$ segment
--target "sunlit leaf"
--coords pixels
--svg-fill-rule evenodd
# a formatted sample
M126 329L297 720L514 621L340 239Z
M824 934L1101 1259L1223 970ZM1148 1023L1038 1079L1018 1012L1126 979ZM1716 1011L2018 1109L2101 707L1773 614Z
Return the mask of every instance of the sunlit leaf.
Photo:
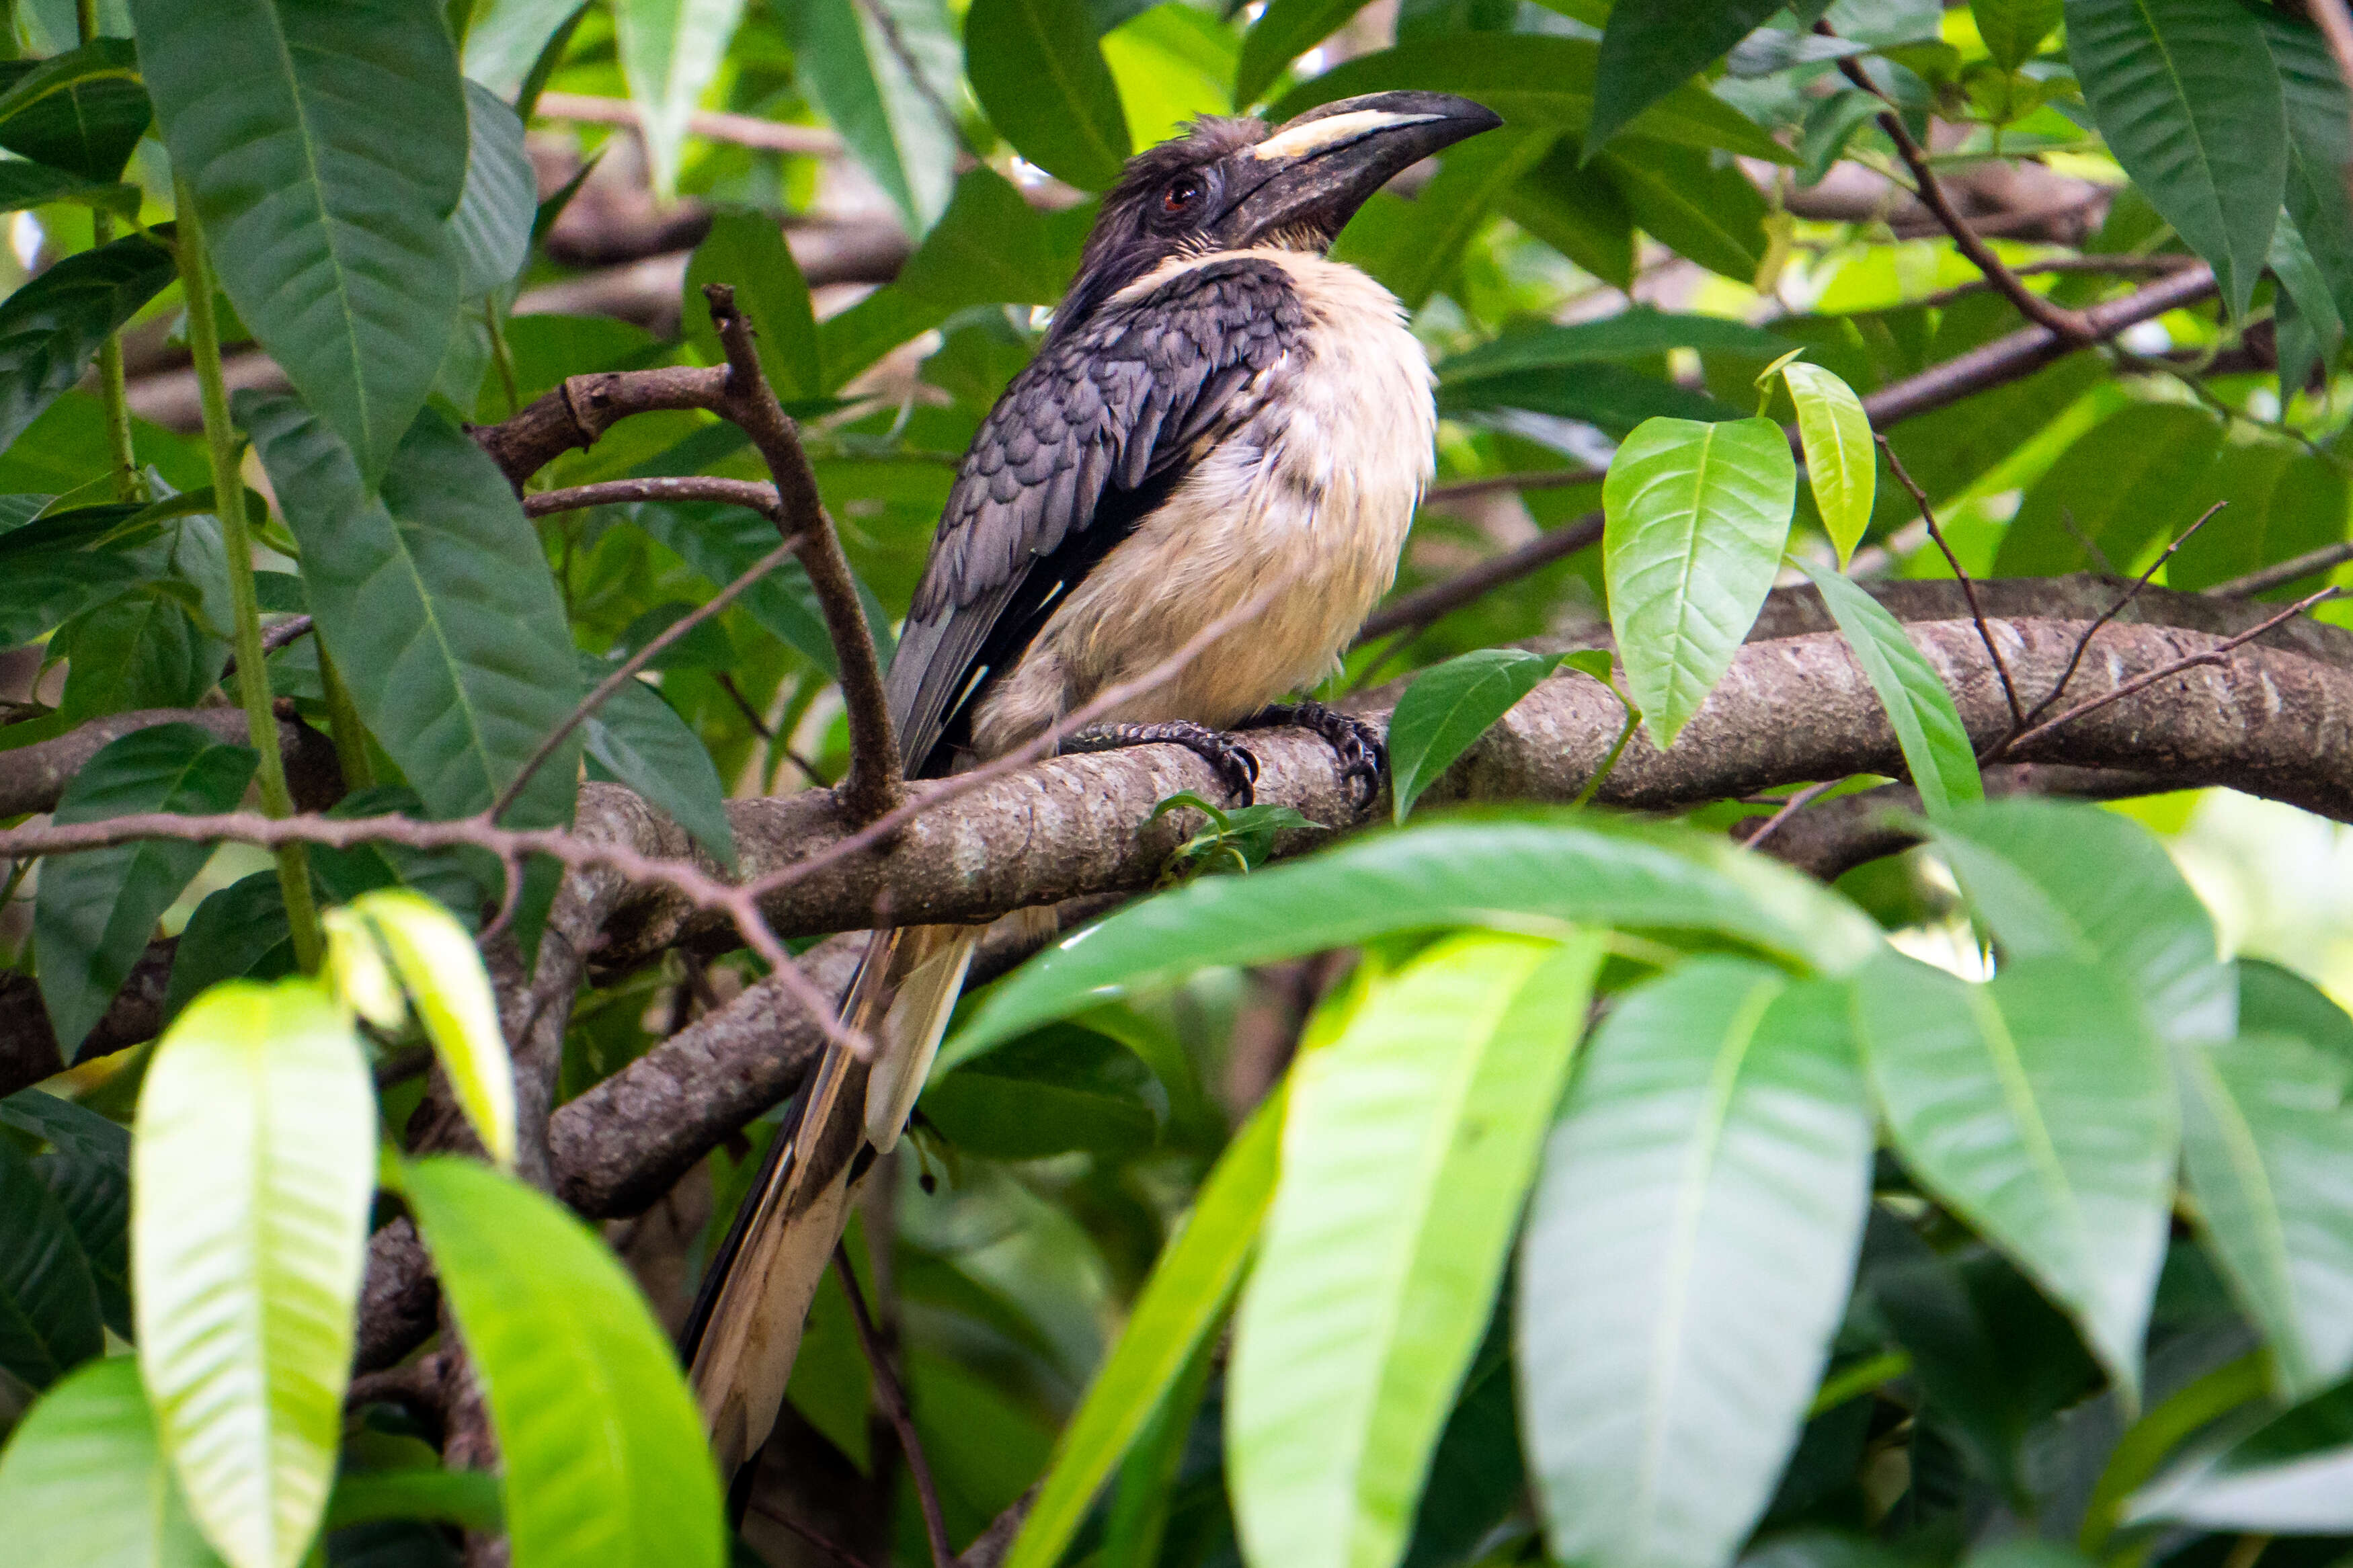
M219 1562L198 1531L158 1446L154 1419L134 1361L119 1357L91 1363L48 1392L18 1425L0 1456L0 1516L8 1521L10 1558L30 1568L137 1564L141 1568L218 1568Z
M2057 29L2063 18L2063 0L1970 0L1969 8L1981 39L1997 65L2011 71L2033 57L2046 38Z
M1402 823L1423 791L1561 663L1561 655L1546 656L1511 648L1477 649L1419 674L1391 713L1388 740L1395 819Z
M1826 531L1838 551L1842 570L1869 526L1875 499L1878 458L1867 415L1853 390L1831 372L1801 361L1791 361L1781 371L1796 409L1809 484Z
M1982 799L1983 784L1971 741L1948 689L1893 615L1847 578L1802 562L1800 565L1819 591L1891 721L1924 810L1936 820L1947 816L1955 802Z
M1234 87L1234 100L1239 106L1255 101L1274 83L1291 61L1338 29L1365 6L1368 0L1271 0L1243 39Z
M806 65L801 79L860 163L898 208L910 232L920 235L938 220L947 205L954 179L955 130L942 110L959 77L956 41L939 0L805 0L786 11L796 57ZM884 32L885 24L895 31L905 58Z
M964 20L965 67L975 93L996 127L1025 159L1082 189L1104 190L1115 181L1132 148L1117 87L1092 35L1082 0L974 0Z
M681 319L687 336L712 363L724 363L724 355L702 292L704 284L718 283L733 287L737 306L753 326L761 362L782 399L819 396L826 389L819 363L818 338L807 287L773 216L753 213L721 213L689 262Z
M619 59L638 114L656 193L667 197L673 193L689 119L717 74L743 11L743 0L616 0L614 25Z

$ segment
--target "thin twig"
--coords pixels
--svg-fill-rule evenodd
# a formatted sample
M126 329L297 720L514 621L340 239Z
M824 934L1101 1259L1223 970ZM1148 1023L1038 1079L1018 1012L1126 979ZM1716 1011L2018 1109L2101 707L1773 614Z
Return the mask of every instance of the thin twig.
M2327 545L2252 573L2211 586L2202 592L2211 596L2227 598L2248 598L2257 596L2317 572L2330 569L2353 560L2353 540Z
M871 1568L865 1561L805 1523L754 1499L748 1504L751 1510L787 1530L846 1568Z
M700 606L670 625L597 684L543 741L498 797L487 815L492 823L504 815L537 771L579 725L663 652L717 615L797 551L807 534L792 535Z
M2097 632L2128 606L2150 583L2155 575L2205 523L2228 505L2227 500L2214 503L2167 546L2164 552L2088 627L2077 642L2069 659L2050 693L2024 716L2024 724L2031 725L2063 694ZM2008 738L1990 755L1998 757L2009 743Z
M744 694L732 674L724 669L712 672L714 681L735 707L754 734L765 743L774 738L772 731L761 714Z
M741 480L699 476L681 476L618 479L532 494L523 498L523 510L533 518L597 506L642 502L718 502L744 507L778 522L782 517L782 505L774 486Z
M847 1296L860 1343L869 1363L885 1415L894 1427L918 1498L934 1568L953 1568L954 1559L933 1474L914 1425L911 1407L882 1344L845 1247L838 1244L832 1258Z
M2027 745L2078 718L2197 666L2221 664L2232 651L2299 616L2321 601L2336 596L2340 591L2332 585L2308 595L2256 626L2210 648L2176 660L2131 679L2103 695L2089 700L2052 719L2019 735L2005 750L2014 750Z
M2104 575L2114 577L2120 574L2113 562L2095 540L2083 530L2074 518L2072 508L2063 505L2059 509L2058 519L2063 530L2084 553L2087 562Z
M264 628L261 633L260 645L265 658L281 649L312 631L313 618L308 615L298 615ZM234 653L223 667L219 681L225 684L235 676L237 667Z
M1810 785L1790 796L1772 816L1754 834L1743 841L1749 847L1756 847L1775 833L1801 809L1837 785L1840 780L1830 780Z
M1998 676L2015 725L2021 730L2025 725L2024 715L2010 671L1995 642L1977 595L1974 582L1959 563L1935 518L1928 498L1906 469L1883 434L1874 436L1895 477L1913 498L1927 531L1953 570L1969 609L1973 622Z

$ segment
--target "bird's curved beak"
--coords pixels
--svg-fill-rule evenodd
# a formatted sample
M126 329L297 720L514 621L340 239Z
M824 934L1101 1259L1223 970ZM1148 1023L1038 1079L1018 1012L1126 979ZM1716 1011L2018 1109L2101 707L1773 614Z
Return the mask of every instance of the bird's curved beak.
M1398 90L1343 99L1309 110L1230 160L1232 203L1214 226L1222 246L1239 249L1278 235L1311 231L1327 244L1369 196L1402 170L1459 142L1503 124L1500 116L1472 100L1441 92Z

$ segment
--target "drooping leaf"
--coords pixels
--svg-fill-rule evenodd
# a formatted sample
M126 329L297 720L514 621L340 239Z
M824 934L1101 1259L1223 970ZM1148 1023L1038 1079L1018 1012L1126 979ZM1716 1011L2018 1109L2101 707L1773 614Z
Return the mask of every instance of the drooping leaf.
M1744 285L1755 282L1769 248L1765 225L1768 211L1763 197L1735 162L1715 159L1706 152L1662 139L1628 135L1593 156L1590 164L1618 189L1636 226L1693 261Z
M1853 390L1833 373L1801 361L1790 361L1782 373L1797 413L1809 484L1826 531L1838 551L1842 571L1868 529L1875 499L1878 458L1867 415Z
M34 64L12 80L0 97L0 145L25 157L97 183L117 181L153 116L148 94L140 82L134 48L126 37L99 37Z
M1711 1568L1726 1561L1760 1514L1802 1426L1844 1303L1869 1194L1873 1132L1841 986L1800 982L1751 961L1700 957L1620 998L1592 1040L1550 1140L1522 1247L1516 1321L1524 1428L1554 1557L1621 1568Z
M1948 689L1893 615L1847 578L1801 561L1800 565L1819 591L1891 721L1925 812L1934 820L1948 817L1954 802L1983 799L1983 784L1972 743Z
M2288 153L2282 90L2257 19L2230 0L2066 0L2064 10L2069 54L2106 145L2158 213L2213 268L2232 314L2243 315L2263 263L2286 181Z
M2321 1535L2341 1534L2353 1527L2353 1392L2340 1387L2277 1415L2235 1442L2192 1454L2132 1498L2125 1517L2130 1522L2170 1521L2213 1530Z
M201 1528L235 1568L290 1568L302 1561L322 1513L335 1465L376 1166L373 1084L350 1018L314 981L289 980L268 985L237 981L205 994L183 1013L158 1046L141 1090L133 1148L132 1247L140 1368L153 1398L162 1441Z
M127 220L136 216L142 195L137 186L109 182L92 182L72 173L29 161L15 160L0 163L0 211L15 212L55 203L69 203L91 206Z
M536 177L525 151L522 123L507 105L479 83L468 82L465 89L469 132L468 165L460 198L448 221L449 246L459 267L460 298L473 301L503 288L521 272L528 253L537 202Z
M734 863L734 842L725 806L725 791L709 752L690 727L655 689L634 679L618 689L583 725L584 743L592 776L602 775L628 785L676 821L726 866ZM600 662L583 657L584 677L602 674Z
M1082 0L974 0L964 22L965 64L973 89L992 121L1025 159L1083 190L1103 190L1115 182L1132 147L1117 87L1089 26Z
M102 1016L153 935L156 922L210 856L207 845L158 840L128 844L47 859L37 890L34 923L42 996L60 1047L70 1057ZM193 724L168 724L134 731L107 745L69 782L53 818L60 824L90 822L137 813L163 811L195 816L233 809L259 763L250 748L225 744Z
M2353 1216L2344 1201L2341 1173L2353 1166L2353 1120L2343 1111L2346 1067L2289 1036L2242 1035L2235 1041L2180 1047L2175 1056L2183 1098L2186 1170L2203 1222L2202 1234L2271 1347L2274 1385L2288 1400L2307 1397L2337 1382L2353 1365Z
M2283 397L2292 399L2321 364L2335 364L2345 340L2345 323L2329 278L2326 275L2293 218L2284 212L2277 219L2267 262L2281 291L2275 302Z
M171 253L142 236L134 235L61 260L0 302L0 447L14 441L59 394L75 384L87 371L101 342L173 280L175 268Z
M1873 1087L1905 1163L1931 1193L2016 1260L2073 1318L2128 1400L2138 1394L2142 1340L2163 1245L2179 1139L2178 1113L2159 1046L2119 978L2105 967L2046 954L2010 957L1992 982L1977 985L1893 953L1861 971L1855 981L1855 1016Z
M1080 1527L1097 1492L1220 1321L1240 1280L1275 1188L1288 1091L1279 1088L1245 1121L1198 1190L1190 1216L1156 1261L1124 1331L1063 1432L1009 1559L1007 1568L1053 1568Z
M2316 28L2268 12L2260 17L2284 103L2287 137L2286 210L2334 295L2340 318L2353 318L2353 202L2349 202L2343 172L2353 156L2353 131L2348 131L2348 100L2344 83L2327 47Z
M774 524L755 512L711 505L673 506L649 503L633 509L631 515L649 536L679 554L715 588L733 580L775 549L776 539ZM752 617L830 676L839 666L813 588L798 561L790 559L749 589L737 601Z
M872 7L849 0L807 0L786 12L796 57L805 66L800 79L859 162L897 206L911 234L922 235L945 211L954 181L955 132L943 110L961 77L956 42L939 0L877 0ZM888 20L907 57L895 48L877 17Z
M128 1236L130 1190L128 1131L76 1102L28 1089L0 1101L0 1120L45 1138L52 1147L34 1158L33 1166L69 1226L88 1265L96 1289L100 1314L106 1326L128 1341L133 1332L129 1289Z
M689 262L681 318L687 336L711 363L724 363L724 356L702 292L704 284L722 283L733 287L737 304L753 326L763 366L782 399L818 397L827 391L819 363L818 337L807 285L772 216L744 212L720 214Z
M1733 0L1695 7L1681 0L1620 0L1610 11L1600 46L1599 73L1586 144L1598 149L1641 112L1678 88L1759 26L1778 8L1778 0Z
M1149 1151L1167 1113L1166 1096L1145 1062L1124 1046L1097 1032L1075 1026L1051 1026L930 1084L921 1100L923 1113L959 1149L983 1158L1018 1160L1043 1158L1077 1150L1109 1155L1132 1155Z
M1565 930L1576 924L1712 931L1799 963L1841 974L1862 963L1881 944L1866 916L1808 879L1708 836L1584 818L1566 812L1452 819L1366 839L1239 878L1204 878L1113 915L1049 949L996 988L940 1058L943 1072L1040 1023L1101 1001L1106 989L1135 990L1164 984L1207 964L1247 964L1359 943L1380 934L1477 925Z
M1632 696L1655 742L1668 747L1723 676L1769 592L1787 540L1795 500L1796 466L1779 426L1762 417L1710 425L1666 418L1646 422L1621 445L1611 462L1604 489L1606 524L1602 554L1612 622Z
M636 105L656 192L666 198L673 194L688 121L720 68L743 12L743 0L618 0L614 6L614 25L619 59Z
M668 1342L625 1269L587 1226L534 1190L467 1162L443 1156L406 1165L402 1184L483 1386L506 1481L506 1527L516 1563L594 1562L619 1568L717 1568L727 1559L720 1489L698 1415Z
M1561 663L1562 655L1545 656L1512 648L1477 649L1419 674L1393 710L1388 737L1395 820L1402 823L1423 791Z
M431 815L454 818L487 808L581 696L576 657L545 555L504 478L475 443L433 412L420 416L392 458L380 495L370 491L350 450L326 423L290 400L240 393L236 404L302 547L301 573L315 619L370 732L398 764ZM533 826L569 821L578 753L568 744L538 771L505 820Z
M438 374L459 301L459 272L446 225L465 185L469 145L467 108L451 36L437 9L414 5L316 5L280 0L236 0L194 8L171 0L133 0L142 68L175 172L191 186L213 264L239 316L307 401L347 443L368 479L382 475Z
M1970 0L1970 10L1980 37L1997 65L2010 71L2031 59L2063 20L2063 0Z
M8 1520L11 1557L28 1564L137 1564L143 1568L219 1568L219 1562L199 1533L158 1444L153 1415L132 1358L95 1360L49 1391L27 1414L0 1454L0 1517Z
M2120 409L2076 440L2027 491L1996 555L1995 572L2001 576L2052 574L2094 567L2079 538L2089 539L2114 572L2131 572L2152 543L2177 536L2196 516L2222 435L2219 423L2200 409L2177 405L2134 404ZM2228 528L2236 521L2226 516L2209 525Z
M0 1137L0 1366L36 1389L44 1388L103 1349L100 1311L94 1276L72 1225L29 1157L12 1142Z
M1486 1324L1526 1186L1582 1025L1603 948L1597 933L1558 942L1476 932L1445 940L1369 993L1335 1039L1303 1056L1293 1079L1278 1186L1262 1249L1239 1310L1227 1439L1237 1519L1250 1559L1318 1568L1388 1568L1401 1557L1430 1458Z
M1293 60L1337 30L1366 5L1368 0L1271 0L1242 41L1232 96L1237 106L1250 104L1262 96Z

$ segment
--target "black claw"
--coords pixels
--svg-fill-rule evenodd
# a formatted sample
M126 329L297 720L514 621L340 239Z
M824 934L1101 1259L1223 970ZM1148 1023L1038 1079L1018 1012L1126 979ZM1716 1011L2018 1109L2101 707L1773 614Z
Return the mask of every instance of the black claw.
M1253 752L1228 734L1187 721L1145 724L1107 724L1090 727L1065 739L1060 749L1065 752L1091 752L1153 743L1177 744L1192 752L1213 768L1232 802L1240 807L1254 804L1259 765Z
M1333 748L1340 765L1340 773L1358 808L1368 805L1378 793L1387 765L1385 731L1366 721L1309 699L1301 702L1271 705L1244 723L1245 729L1294 724L1314 731Z

